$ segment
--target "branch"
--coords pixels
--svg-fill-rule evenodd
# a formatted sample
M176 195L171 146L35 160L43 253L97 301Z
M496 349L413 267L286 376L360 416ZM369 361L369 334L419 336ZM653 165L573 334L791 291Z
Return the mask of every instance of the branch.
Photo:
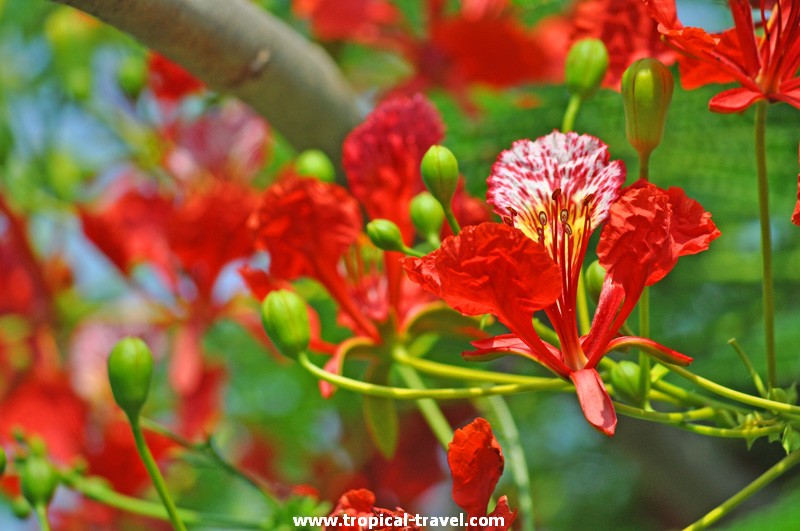
M297 149L317 148L323 150L337 165L341 158L341 145L346 135L360 120L354 93L331 58L318 46L308 41L280 20L247 0L52 0L82 10L131 35L142 43L181 65L211 88L237 97L261 114Z

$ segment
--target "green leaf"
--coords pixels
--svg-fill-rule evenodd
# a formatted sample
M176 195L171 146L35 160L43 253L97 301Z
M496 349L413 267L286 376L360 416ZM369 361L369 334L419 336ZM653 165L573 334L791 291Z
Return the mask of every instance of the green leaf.
M380 452L385 458L390 459L396 451L399 432L399 424L395 400L364 395L362 399L364 419L371 438ZM366 382L382 385L388 384L390 364L380 364L369 370L365 376Z
M781 443L785 450L787 454L791 453L799 449L800 449L800 433L791 426L787 426L783 433Z

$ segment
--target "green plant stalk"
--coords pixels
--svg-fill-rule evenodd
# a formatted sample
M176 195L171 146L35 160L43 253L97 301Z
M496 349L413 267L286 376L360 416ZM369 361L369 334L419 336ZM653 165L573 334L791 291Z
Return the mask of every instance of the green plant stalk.
M453 438L453 431L449 423L436 402L429 398L416 400L416 405L439 442L446 451ZM426 389L423 381L412 367L400 364L395 364L394 369L407 386L414 389Z
M446 205L442 205L444 209L445 213L445 217L448 224L453 234L454 235L458 235L461 229L458 221L457 220L450 204Z
M765 100L756 103L755 118L755 148L758 186L759 212L759 219L761 235L762 275L762 288L764 320L765 348L767 367L767 383L770 390L777 385L777 374L775 348L774 313L775 309L772 258L772 247L770 223L769 198L769 188L766 157L766 144L765 140L767 111L769 102Z
M40 531L50 531L51 529L48 517L46 504L40 503L33 507L34 512L36 515L40 527Z
M648 396L650 391L651 381L651 361L649 356L644 351L639 351L639 391L641 399L641 406L644 410L650 408ZM646 286L643 290L639 302L639 335L644 338L649 338L650 320L649 287Z
M585 275L582 266L579 273L576 298L577 315L579 327L581 334L589 334L591 323L589 316L588 305L585 281Z
M511 394L541 390L549 388L549 384L544 386L540 383L524 384L504 384L484 388L480 387L433 389L416 389L402 388L372 384L331 373L317 366L310 361L306 353L301 352L298 357L299 363L317 378L331 383L341 388L360 393L378 397L406 400L414 400L429 398L439 400L473 398L485 396Z
M768 395L767 391L764 387L762 380L746 353L741 347L735 339L730 339L728 343L737 353L745 366L760 396L766 398Z
M143 428L159 434L171 440L187 450L206 457L227 473L247 483L259 492L271 509L275 509L281 504L273 497L271 492L252 477L246 473L238 469L232 464L225 460L213 443L211 438L201 443L194 443L174 433L167 428L153 421L146 418L141 418L140 421Z
M518 509L522 517L518 520L521 531L535 531L535 516L531 484L526 457L521 442L518 429L511 411L503 398L499 396L491 396L474 401L476 405L486 416L490 417L491 423L500 433L506 444L506 451L513 481L517 489L518 495Z
M755 396L740 392L721 385L696 375L680 367L669 365L665 365L670 371L678 375L700 387L718 395L747 405L768 410L778 413L783 413L793 415L800 415L800 407Z
M165 507L161 504L124 495L105 487L99 487L85 478L78 476L68 479L68 485L88 498L126 512L152 518L169 521L170 519ZM194 525L213 525L231 529L262 529L263 527L260 523L240 521L217 515L208 515L185 509L177 509L183 522Z
M129 417L130 425L138 452L149 474L159 496L168 514L170 522L175 530L180 531L187 531L177 511L177 509L169 493L165 482L144 438L140 423L139 417Z
M571 95L563 117L561 131L565 133L573 130L575 121L583 100L578 94Z
M705 529L726 515L741 503L793 467L800 463L800 451L796 451L788 455L743 489L717 507L712 510L700 519L684 529L684 531L697 531Z
M394 359L399 362L412 367L422 372L435 376L466 381L534 385L540 386L540 390L551 390L558 391L572 389L572 384L558 378L553 378L517 375L456 366L410 356L406 353L394 353Z

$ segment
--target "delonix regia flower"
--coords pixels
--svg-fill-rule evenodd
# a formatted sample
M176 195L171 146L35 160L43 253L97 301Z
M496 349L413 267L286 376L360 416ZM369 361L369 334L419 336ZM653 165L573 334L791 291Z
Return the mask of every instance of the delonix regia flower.
M406 258L403 263L411 279L442 298L457 311L471 315L493 313L512 333L472 342L479 350L463 353L466 359L484 360L510 353L534 360L575 385L581 408L588 421L605 435L613 435L617 421L612 402L595 367L605 354L619 347L636 346L669 363L688 364L691 359L647 338L618 336L618 332L637 303L644 287L660 280L675 266L678 257L703 251L719 233L707 212L677 188L663 190L643 180L623 190L625 168L621 161L610 161L607 146L593 136L554 132L535 141L519 140L499 156L488 180L488 201L505 223L486 223L464 229L459 236L447 238L439 249L422 258ZM607 273L589 334L579 335L576 314L578 280L591 233L605 223L597 253ZM532 316L537 310L544 310L560 340L559 349L543 341L534 330Z
M738 82L741 86L723 91L712 98L709 103L710 110L723 113L740 112L759 100L782 101L800 109L800 79L796 76L800 63L800 4L795 0L762 0L755 2L744 0L728 0L735 27L718 34L709 34L700 28L684 27L678 18L674 0L645 0L651 15L659 23L658 28L668 44L684 54L680 61L682 85L689 90L710 83ZM760 11L760 24L753 23L753 4Z

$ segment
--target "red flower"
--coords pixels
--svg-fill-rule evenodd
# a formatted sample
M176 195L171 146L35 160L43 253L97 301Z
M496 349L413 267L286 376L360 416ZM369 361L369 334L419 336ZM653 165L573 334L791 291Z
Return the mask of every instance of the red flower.
M603 82L604 86L618 90L623 72L636 60L647 57L654 57L666 64L672 64L675 60L675 52L663 43L655 23L648 14L647 7L639 0L584 0L576 4L572 18L574 26L573 42L580 39L590 37L602 39L609 53L609 65L608 72Z
M159 54L151 53L148 57L148 85L158 99L166 101L173 102L202 89L203 84L178 65Z
M409 531L420 531L421 528L415 525L393 525L397 520L413 522L411 516L405 516L405 511L400 508L391 510L374 507L375 501L375 496L371 491L364 489L355 489L347 492L341 496L333 510L330 516L338 516L341 525L330 526L326 525L324 531L342 530L363 531L369 530L382 531L388 530ZM369 525L363 526L358 524L359 519L366 520ZM390 525L381 525L382 522L389 522Z
M645 338L615 337L636 303L644 287L661 279L675 264L679 256L703 251L719 234L706 211L676 188L665 192L648 183L633 185L619 197L625 171L620 161L610 162L606 145L592 136L555 132L536 141L520 140L498 158L489 177L488 200L509 226L485 224L463 230L459 236L445 240L440 249L423 258L403 260L410 278L440 297L457 310L470 315L493 313L514 333L472 343L480 350L463 354L470 359L485 359L504 354L515 354L535 360L574 384L586 419L601 432L612 436L617 422L611 401L594 366L612 349L634 343L674 363L688 363L690 359ZM598 253L608 274L589 335L578 336L576 310L577 283L591 232L609 219L601 237ZM532 313L543 308L560 339L560 350L542 341L531 324Z
M391 3L384 0L293 0L292 5L293 12L299 17L311 19L311 32L321 40L353 40L359 42L371 43L380 38L386 26L395 22L398 18L398 11Z
M491 430L489 423L485 419L477 418L473 422L461 429L456 430L452 441L448 447L448 461L453 479L452 494L454 502L467 512L467 518L494 517L501 517L504 524L497 526L467 526L469 531L507 531L511 526L516 516L516 510L512 512L509 508L506 496L500 497L493 512L487 515L487 507L504 467L504 460L501 449ZM330 516L373 517L396 518L403 519L406 512L399 508L393 511L374 507L376 497L369 489L350 490L340 498ZM397 529L411 531L421 530L414 515L409 515L405 518L413 525L395 527L387 526L371 529ZM357 526L347 527L341 525L336 527L326 527L326 531L336 529L351 529L355 531L361 531L362 527Z
M403 97L385 101L347 137L343 150L344 167L352 190L352 195L344 187L290 175L268 188L249 222L258 246L270 253L269 276L253 270L243 270L249 284L264 291L283 282L309 276L320 282L339 305L339 322L353 331L356 337L330 349L331 358L326 367L330 371L339 373L346 354L359 350L363 351L383 344L379 328L388 325L397 332L401 330L431 297L404 276L399 261L400 253L379 251L369 241L363 231L362 205L370 217L390 219L399 226L407 244L413 244L414 232L409 215L409 202L422 188L420 162L426 150L443 136L443 125L434 107L420 95L412 98ZM332 392L329 384L321 383L324 393Z
M659 24L658 29L665 37L667 42L685 55L680 60L682 85L686 88L694 88L710 83L738 82L742 87L726 90L710 99L709 107L712 111L726 113L742 111L758 100L783 101L800 109L800 78L796 77L800 61L800 5L794 0L760 0L760 6L762 35L756 31L749 0L729 0L735 27L719 34L709 34L700 28L684 27L677 16L674 0L645 0L651 15Z

